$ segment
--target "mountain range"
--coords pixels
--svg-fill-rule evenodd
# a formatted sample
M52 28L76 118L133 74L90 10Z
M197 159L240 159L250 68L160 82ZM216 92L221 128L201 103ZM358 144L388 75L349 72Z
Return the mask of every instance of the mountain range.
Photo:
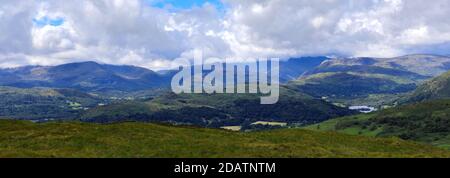
M391 105L404 95L398 95L400 94L414 91L418 85L430 79L450 70L450 58L445 56L425 55L411 55L395 58L338 58L326 60L317 67L307 72L299 79L291 81L289 85L297 88L301 91L315 97L319 97L326 98L333 102L348 105L372 105L378 107L382 107L386 105Z
M95 92L100 93L104 92L117 91L131 92L166 87L170 85L172 76L178 71L170 70L157 72L141 67L125 65L119 66L115 65L101 64L94 62L80 62L78 63L72 63L55 66L27 66L15 68L0 69L0 86L6 86L22 88L44 87L55 88L68 88L75 89L87 92ZM305 72L317 66L327 58L325 57L306 57L302 58L291 59L282 61L280 65L281 71L280 77L282 81L287 81L296 78Z
M135 102L139 104L129 107L136 107L156 97L168 93L169 88L172 76L177 72L172 70L155 72L148 69L134 66L125 65L119 66L115 65L101 64L94 62L79 62L66 64L55 66L27 66L15 68L0 69L0 94L3 98L0 108L0 117L5 118L38 120L67 119L72 119L77 118L88 109L92 109L100 105L111 104L120 105L129 102ZM296 78L305 72L319 65L323 61L327 59L326 57L307 57L297 59L283 60L279 66L284 69L282 77L286 81L292 78ZM196 107L191 108L185 107L183 111L187 113L196 111L211 112L219 115L223 118L228 116L222 112L216 112L209 107L200 108ZM159 114L166 113L167 117L171 114L177 113L172 110L165 110L156 113ZM128 108L123 108L121 112L125 112L131 110ZM103 120L107 119L118 120L106 116ZM324 118L330 118L335 115L328 115ZM324 119L323 117L319 117L316 122ZM148 107L140 111L142 112L147 111ZM90 111L85 116L96 112ZM212 125L201 122L201 125ZM190 124L198 122L193 120ZM153 119L145 119L148 121Z
M120 66L101 64L94 62L80 62L48 67L38 66L28 66L16 68L0 70L1 77L0 82L0 86L7 86L23 88L41 87L62 88L68 88L91 92L120 91L133 91L142 90L160 87L169 85L170 80L170 76L165 76L144 68L133 66Z
M293 124L313 124L336 117L352 114L346 107L353 105L362 105L376 100L376 105L389 105L409 95L421 84L414 97L432 97L424 91L430 91L434 93L447 93L434 86L432 91L425 86L433 86L436 82L442 85L444 79L437 78L422 85L428 79L449 69L450 58L442 56L422 55L412 55L395 58L340 58L312 57L296 58L280 61L280 79L288 84L282 86L280 102L272 106L260 106L256 103L260 96L252 95L223 95L219 94L209 95L173 95L168 89L172 76L177 72L172 70L159 72L155 72L148 69L134 66L120 66L87 62L73 63L55 66L28 66L0 70L0 86L3 86L5 102L0 116L4 117L28 119L45 118L77 118L84 121L105 123L128 120L151 121L161 121L185 124L193 124L212 127L231 126L240 126L259 121L269 121ZM71 94L78 93L76 97L60 93L69 90ZM442 94L436 94L435 98L441 98ZM45 93L59 93L51 96Z

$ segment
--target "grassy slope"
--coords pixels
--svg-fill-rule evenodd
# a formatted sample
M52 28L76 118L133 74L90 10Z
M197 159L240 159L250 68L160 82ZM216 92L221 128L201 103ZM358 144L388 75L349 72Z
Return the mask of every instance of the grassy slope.
M332 133L325 133L296 129L288 129L263 132L241 133L210 129L165 126L152 124L128 123L105 125L82 123L54 123L38 124L22 121L16 121L0 120L0 157L450 157L450 152L442 150L429 146L403 141L399 139L386 139L370 138Z
M427 82L417 88L415 92L405 101L411 103L432 100L450 98L450 72L448 72Z
M331 120L318 124L306 127L308 128L306 129L324 131L335 131L346 134L372 136L388 137L393 136L400 137L404 139L413 140L432 144L444 148L450 149L450 100L436 100L438 101L433 101L398 107L381 111L376 113L345 117Z

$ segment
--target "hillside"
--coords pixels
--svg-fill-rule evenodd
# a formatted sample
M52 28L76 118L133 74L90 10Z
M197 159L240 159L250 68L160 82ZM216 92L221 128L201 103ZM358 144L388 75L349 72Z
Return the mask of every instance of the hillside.
M106 104L108 101L93 95L69 89L61 89L35 88L25 89L9 87L0 87L0 118L28 119L31 120L62 119L73 119L76 117L86 109L95 107L99 104Z
M286 87L282 86L281 89L279 102L273 105L260 105L260 95L252 94L184 94L178 95L171 93L166 94L149 101L133 101L98 107L87 111L81 118L82 121L106 123L128 120L151 122L166 122L178 124L185 124L212 127L235 126L241 126L250 123L260 121L285 122L292 124L313 124L333 118L353 114L354 112L335 106L324 101L301 93Z
M221 130L197 128L165 126L160 125L136 123L126 123L106 125L79 123L55 123L35 124L23 121L16 121L0 120L0 157L115 157L180 158L237 158L242 157L261 158L308 157L312 158L327 157L450 157L450 152L428 146L396 139L384 139L370 138L332 133L323 133L297 129L286 129L263 132L240 133Z
M411 96L406 99L407 102L410 103L439 99L443 99L450 98L450 72L448 72L427 82L420 86L415 90Z
M303 57L301 58L292 58L285 61L280 61L280 81L283 82L290 82L288 81L294 80L298 78L307 72L319 66L324 61L330 59L326 57Z
M423 55L411 55L394 58L341 58L326 60L318 67L305 73L302 77L289 83L290 86L294 87L303 92L313 96L326 98L332 102L348 105L367 105L380 108L392 105L407 93L413 91L423 82L444 72L450 70L450 58L441 56Z
M307 127L307 128L312 130L333 131L356 135L361 135L381 137L389 137L393 136L408 140L412 140L426 143L450 149L450 100L435 100L437 101L432 101L409 105L389 109L370 114L345 117L331 120L318 124Z
M409 55L405 56L390 58L372 58L368 57L356 58L339 58L325 61L318 70L323 70L327 68L333 69L339 69L339 67L353 67L358 66L371 67L369 68L365 68L373 71L370 73L378 73L393 74L394 72L398 74L406 75L409 73L410 75L423 76L434 77L446 72L450 69L450 57L445 56L429 55ZM316 72L310 72L313 73L318 73Z
M328 73L318 74L304 78L300 80L289 83L302 91L306 93L310 94L316 97L321 97L325 96L339 98L351 98L364 97L370 94L391 94L407 92L415 89L416 85L412 83L398 83L394 80L379 78L347 73L343 72L337 73Z

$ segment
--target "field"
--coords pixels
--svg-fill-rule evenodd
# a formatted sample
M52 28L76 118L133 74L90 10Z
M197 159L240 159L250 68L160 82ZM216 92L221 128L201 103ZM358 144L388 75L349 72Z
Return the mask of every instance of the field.
M450 157L450 152L440 149L425 145L393 138L373 138L347 135L336 133L319 132L297 129L282 129L260 132L252 132L246 133L221 130L189 127L180 127L140 123L124 123L103 125L99 124L67 122L56 123L34 123L23 121L0 120L0 157L154 157L162 158L175 157L187 158L192 157L210 158L223 157L227 158L244 157L252 157L256 158L263 157L313 157L317 158L328 157Z

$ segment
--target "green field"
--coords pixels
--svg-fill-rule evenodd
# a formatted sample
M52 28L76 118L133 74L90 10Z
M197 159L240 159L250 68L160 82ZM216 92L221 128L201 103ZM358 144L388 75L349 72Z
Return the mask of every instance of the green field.
M43 123L39 124L23 121L0 120L0 157L160 157L164 158L181 157L221 158L240 157L316 157L445 157L450 157L450 152L433 147L412 142L409 142L394 138L373 138L332 133L319 132L297 129L282 129L269 131L244 133L221 130L189 127L180 127L140 123L125 123L104 125L85 123Z

